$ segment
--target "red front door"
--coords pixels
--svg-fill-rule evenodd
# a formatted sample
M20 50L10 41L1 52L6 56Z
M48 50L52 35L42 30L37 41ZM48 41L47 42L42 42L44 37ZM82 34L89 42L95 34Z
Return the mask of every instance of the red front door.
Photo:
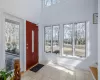
M28 21L26 21L26 66L27 70L33 66L38 63L38 26L37 25L32 23ZM32 50L32 48L33 48L33 49Z

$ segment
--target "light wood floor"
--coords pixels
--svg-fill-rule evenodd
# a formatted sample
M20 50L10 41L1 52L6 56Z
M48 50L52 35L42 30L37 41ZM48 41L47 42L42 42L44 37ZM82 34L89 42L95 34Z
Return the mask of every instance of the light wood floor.
M25 72L22 76L21 80L93 80L90 72L76 69L74 70L67 69L63 67L59 66L55 64L50 64L46 65L40 70L36 73L29 71Z

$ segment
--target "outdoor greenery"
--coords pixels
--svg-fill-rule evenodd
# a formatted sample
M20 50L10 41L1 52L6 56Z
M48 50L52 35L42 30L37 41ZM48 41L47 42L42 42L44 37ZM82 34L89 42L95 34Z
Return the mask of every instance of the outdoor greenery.
M0 73L0 80L7 80L7 78L11 78L9 79L12 80L12 72L8 72L4 70L1 70Z
M19 54L19 25L17 24L12 23L8 22L5 22L5 43L6 41L5 48L6 48L5 51L13 54Z

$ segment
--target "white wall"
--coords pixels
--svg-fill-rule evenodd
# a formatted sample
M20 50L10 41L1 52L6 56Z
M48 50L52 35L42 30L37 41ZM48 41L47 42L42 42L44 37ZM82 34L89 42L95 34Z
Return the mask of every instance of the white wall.
M19 17L23 19L28 20L32 22L37 23L39 22L39 20L41 9L41 0L0 0L0 8L4 9L5 11Z
M66 66L67 65L76 66L77 68L88 69L88 65L89 66L94 63L97 62L97 34L97 25L95 24L93 24L93 13L97 13L98 11L98 1L96 0L67 0L63 2L63 0L61 3L53 5L49 7L43 9L41 16L40 23L41 29L40 38L41 42L40 43L40 52L44 54L41 55L42 59L42 61L47 60L45 61L49 60L53 60L53 62L57 62L62 64ZM44 29L43 27L47 25L53 25L60 24L60 27L64 27L62 25L67 23L76 22L80 22L83 21L88 21L89 23L89 28L88 33L89 31L89 38L88 36L89 42L89 47L87 52L89 53L86 53L91 55L89 56L84 60L81 60L76 58L72 58L66 57L68 58L57 57L56 55L50 54L45 54L44 51L44 47L43 49L44 41L42 36L41 38L41 36L45 35L43 33L43 29ZM61 33L63 33L62 31Z
M98 80L100 80L100 0L98 0L98 11L99 15L98 16Z

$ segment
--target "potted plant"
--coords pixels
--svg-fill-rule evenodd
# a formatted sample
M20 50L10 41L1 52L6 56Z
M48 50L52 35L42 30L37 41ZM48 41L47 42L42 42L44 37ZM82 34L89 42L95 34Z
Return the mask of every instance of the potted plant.
M11 76L12 72L7 72L3 70L1 70L0 73L0 80L7 80L7 79L9 76L12 80Z

